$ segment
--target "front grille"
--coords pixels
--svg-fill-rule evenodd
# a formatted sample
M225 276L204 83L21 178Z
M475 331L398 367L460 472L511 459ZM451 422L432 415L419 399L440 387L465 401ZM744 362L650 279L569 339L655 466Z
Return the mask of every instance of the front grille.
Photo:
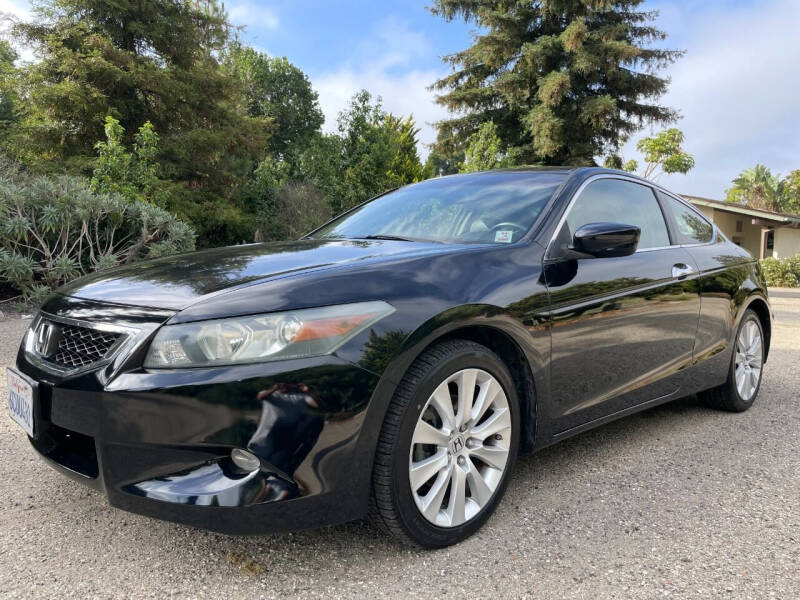
M71 368L81 368L104 359L119 340L122 334L103 331L73 325L55 324L60 330L60 336L56 350L48 360L60 366Z

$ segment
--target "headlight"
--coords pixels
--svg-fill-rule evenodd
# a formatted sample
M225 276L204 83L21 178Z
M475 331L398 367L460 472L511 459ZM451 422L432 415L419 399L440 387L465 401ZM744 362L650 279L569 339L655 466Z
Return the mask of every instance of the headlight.
M151 343L144 364L146 368L196 367L261 362L324 355L332 352L380 319L394 312L394 308L383 301L375 301L310 309L165 326L161 328Z

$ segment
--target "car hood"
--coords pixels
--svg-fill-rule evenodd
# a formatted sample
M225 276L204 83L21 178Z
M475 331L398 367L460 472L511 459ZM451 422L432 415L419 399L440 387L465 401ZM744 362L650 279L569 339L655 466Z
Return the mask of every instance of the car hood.
M354 264L363 261L371 262L393 258L441 253L467 247L447 244L373 240L326 241L320 240L301 240L292 242L253 244L213 249L150 260L89 275L74 281L57 291L64 295L103 302L164 309L181 310L204 298L224 293L232 289L294 274Z

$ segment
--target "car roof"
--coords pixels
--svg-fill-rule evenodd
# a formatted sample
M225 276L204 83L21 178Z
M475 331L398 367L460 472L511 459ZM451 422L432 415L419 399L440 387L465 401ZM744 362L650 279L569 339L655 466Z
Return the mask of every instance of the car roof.
M576 175L582 178L604 173L622 175L629 178L636 179L649 184L653 183L634 174L624 171L602 167L580 166L562 166L524 165L519 166L496 169L466 173L460 173L443 176L439 178L449 178L473 176L487 175L501 173L518 173L545 174L563 174L568 176Z

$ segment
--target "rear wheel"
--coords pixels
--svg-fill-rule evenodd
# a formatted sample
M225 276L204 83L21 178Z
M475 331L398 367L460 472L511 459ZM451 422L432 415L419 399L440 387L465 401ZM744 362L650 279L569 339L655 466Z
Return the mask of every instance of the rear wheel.
M456 340L442 343L428 350L414 362L395 393L381 431L374 468L371 516L373 521L403 541L426 547L443 547L460 541L477 531L490 516L502 496L517 455L519 428L518 400L510 373L501 360L487 348L469 341Z
M764 343L763 329L759 318L755 312L748 309L739 325L728 377L725 383L715 388L701 393L701 398L709 405L715 408L735 412L743 412L752 406L760 388L763 369Z

